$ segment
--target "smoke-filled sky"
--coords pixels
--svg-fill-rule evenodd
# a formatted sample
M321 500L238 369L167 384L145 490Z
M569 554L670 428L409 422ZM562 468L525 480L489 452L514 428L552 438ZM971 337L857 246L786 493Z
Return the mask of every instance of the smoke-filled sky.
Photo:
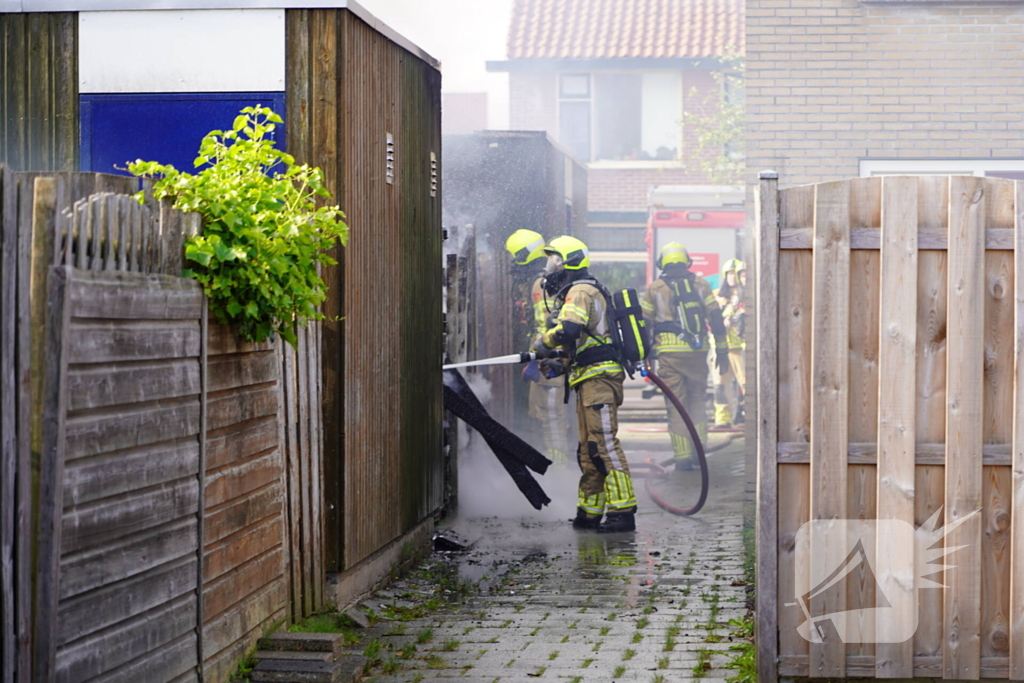
M506 41L513 0L359 0L363 6L380 19L442 62L443 92L487 92L489 103L489 128L504 129L508 127L508 74L486 72L485 61L506 59Z

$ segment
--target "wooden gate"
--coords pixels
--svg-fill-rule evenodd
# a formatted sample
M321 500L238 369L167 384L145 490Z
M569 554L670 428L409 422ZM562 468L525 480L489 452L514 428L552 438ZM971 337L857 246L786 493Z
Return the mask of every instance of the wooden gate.
M1024 679L1024 322L1024 225L1024 184L1008 180L962 176L865 178L778 190L778 174L763 173L757 189L758 437L758 634L759 680L776 680L779 676L978 679ZM863 551L848 574L837 573L829 590L821 590L822 572L840 565L855 542L850 529L874 529L858 537ZM921 544L931 521L949 533L934 544ZM893 548L892 529L913 524L910 541ZM939 549L964 546L946 557L946 570L930 573L943 562ZM877 524L846 525L841 520L877 520ZM922 587L922 574L944 587ZM816 638L807 627L805 621L823 627Z

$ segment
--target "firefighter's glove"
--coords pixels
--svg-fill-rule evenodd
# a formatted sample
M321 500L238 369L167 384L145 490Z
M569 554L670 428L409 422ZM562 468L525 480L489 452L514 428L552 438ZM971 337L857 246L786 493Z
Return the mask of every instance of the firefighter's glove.
M545 319L545 325L546 329L551 329L557 326L558 322L558 311L554 311L547 315Z
M525 366L522 372L522 380L528 382L539 382L542 376L538 361L532 361Z
M728 347L724 345L718 345L716 348L716 367L720 376L724 376L728 374L730 367L728 352Z
M535 353L538 360L562 358L564 356L564 352L558 348L551 349L544 346L542 342L535 345Z
M548 358L543 360L539 361L540 371L545 378L550 379L567 374L569 366L565 359L557 358Z

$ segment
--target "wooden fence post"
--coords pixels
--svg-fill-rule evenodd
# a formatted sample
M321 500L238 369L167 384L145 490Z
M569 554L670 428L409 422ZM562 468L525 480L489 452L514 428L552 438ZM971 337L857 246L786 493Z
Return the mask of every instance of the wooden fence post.
M756 631L758 680L764 683L777 681L778 647L777 582L778 578L777 507L777 441L778 437L777 384L779 204L778 172L766 171L760 174L755 196L757 222L756 243L757 259L756 274L758 374L757 381L758 408L757 417L757 510Z
M34 616L34 680L53 681L55 676L58 586L63 500L64 415L66 411L66 329L70 313L65 304L68 274L64 268L54 268L55 244L63 214L58 209L64 205L64 182L58 178L38 178L35 182L32 229L31 309L32 313L32 410L31 433L32 455L40 474L34 500L36 551L36 592Z

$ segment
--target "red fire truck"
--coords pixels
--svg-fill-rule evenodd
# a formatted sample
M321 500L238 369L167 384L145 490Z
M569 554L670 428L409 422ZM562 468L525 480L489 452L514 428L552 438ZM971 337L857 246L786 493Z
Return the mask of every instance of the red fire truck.
M722 265L728 260L737 256L740 233L745 224L744 191L741 187L695 185L691 186L654 186L649 190L646 242L648 254L647 265L647 283L655 278L657 255L664 245L674 241L686 247L693 261L692 270L706 279L713 288L717 288Z

